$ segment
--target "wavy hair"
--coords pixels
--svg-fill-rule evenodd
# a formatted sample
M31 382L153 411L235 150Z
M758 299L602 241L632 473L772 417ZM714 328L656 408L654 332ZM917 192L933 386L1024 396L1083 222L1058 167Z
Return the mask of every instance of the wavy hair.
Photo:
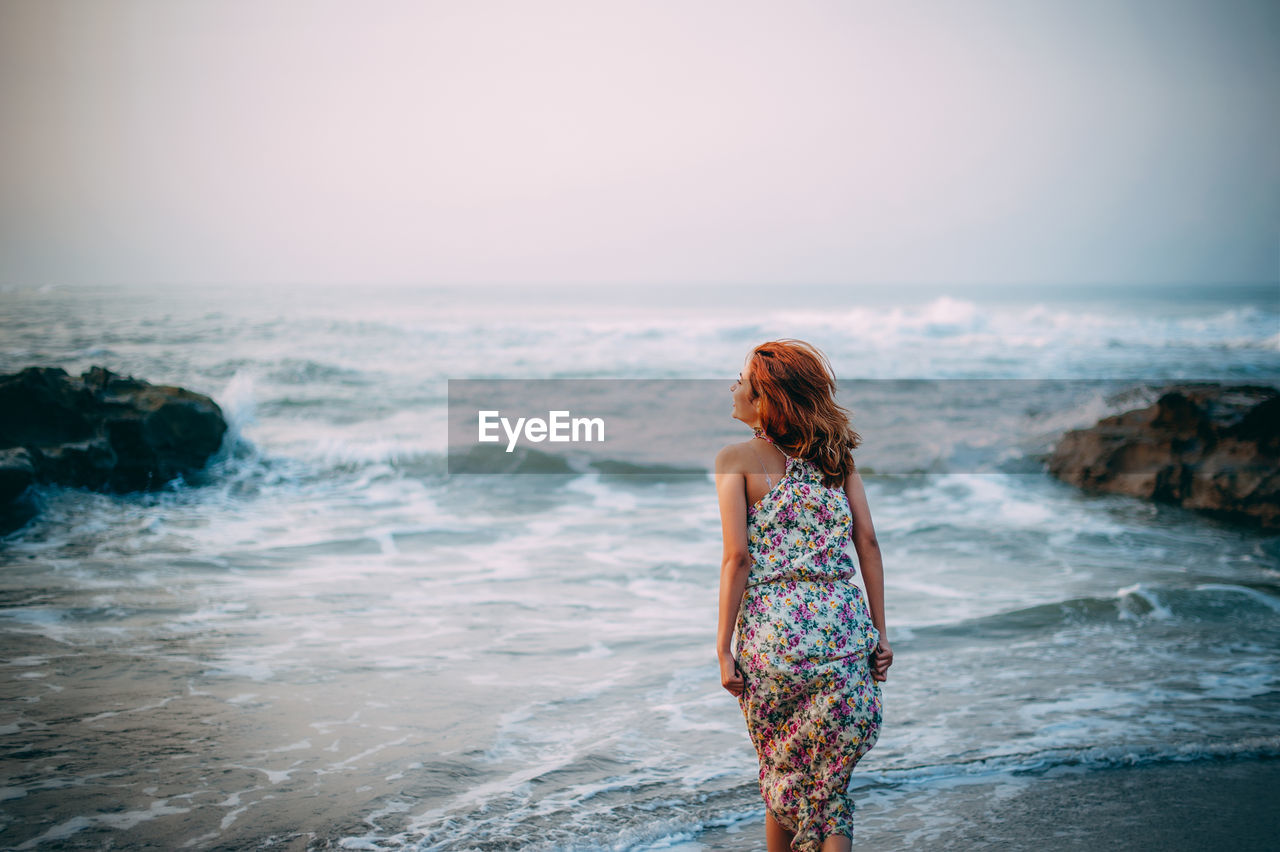
M810 344L796 339L780 339L760 344L752 350L749 369L750 383L755 399L760 399L761 428L784 452L813 462L822 473L824 484L830 487L842 487L855 466L851 453L861 442L861 437L850 426L850 412L835 401L836 382L826 355Z

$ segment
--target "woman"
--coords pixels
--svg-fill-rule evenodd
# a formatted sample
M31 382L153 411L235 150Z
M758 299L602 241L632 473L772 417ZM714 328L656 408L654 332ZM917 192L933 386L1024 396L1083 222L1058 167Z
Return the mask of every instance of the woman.
M733 390L733 416L755 430L752 440L726 446L716 457L715 468L724 543L720 589L717 647L722 685L738 698L760 761L760 790L766 806L766 839L770 852L850 850L854 805L846 790L855 764L876 742L881 719L880 681L885 681L892 657L885 624L882 563L863 487L850 453L861 440L834 399L835 382L825 356L807 343L780 339L757 346L748 357ZM850 541L856 550L868 601L853 580L857 567L848 552ZM736 631L736 656L730 645Z

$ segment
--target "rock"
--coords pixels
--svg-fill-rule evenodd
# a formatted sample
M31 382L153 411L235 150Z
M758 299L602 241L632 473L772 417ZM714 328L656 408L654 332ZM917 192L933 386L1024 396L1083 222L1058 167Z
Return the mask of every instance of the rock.
M1280 390L1267 386L1248 385L1226 386L1215 383L1188 383L1165 388L1152 406L1101 419L1094 427L1067 432L1055 447L1048 464L1050 474L1092 492L1118 493L1175 504L1221 517L1269 528L1280 528Z
M26 488L39 481L109 491L156 490L177 476L196 472L218 450L227 427L219 407L209 397L177 387L154 385L95 366L75 380L59 367L29 367L16 374L0 376L0 505L8 505L21 498Z

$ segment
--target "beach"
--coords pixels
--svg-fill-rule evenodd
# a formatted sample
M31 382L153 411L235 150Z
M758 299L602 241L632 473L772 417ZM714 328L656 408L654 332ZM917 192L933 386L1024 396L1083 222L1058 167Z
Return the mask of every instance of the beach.
M822 346L849 387L866 488L885 565L890 632L895 652L880 740L854 772L858 843L889 849L1265 849L1274 834L1280 727L1280 543L1275 534L1128 497L1088 495L1047 475L1042 463L1057 434L1143 403L1167 380L1273 383L1280 379L1279 306L1271 288L1166 296L1148 289L1088 295L825 293L833 309L759 316L581 302L555 313L531 304L483 305L434 290L263 294L52 289L9 292L0 315L0 372L40 363L80 372L94 365L210 394L230 424L225 446L201 475L150 493L110 494L43 486L38 517L0 545L0 829L5 849L763 849L756 761L736 702L720 688L712 652L720 549L718 513L709 475L642 465L449 475L448 381L462 379L668 380L722 384L726 428L730 384L751 344L784 331Z

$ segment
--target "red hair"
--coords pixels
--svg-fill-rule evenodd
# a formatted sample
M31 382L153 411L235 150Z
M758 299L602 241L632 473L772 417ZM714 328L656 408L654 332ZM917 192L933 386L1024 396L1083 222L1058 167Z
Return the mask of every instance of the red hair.
M836 382L828 361L822 352L808 343L793 339L781 339L760 344L752 350L749 366L749 381L756 399L760 399L761 428L786 454L812 461L823 474L824 484L830 487L842 487L855 466L851 453L861 442L861 437L851 428L848 411L835 401Z

